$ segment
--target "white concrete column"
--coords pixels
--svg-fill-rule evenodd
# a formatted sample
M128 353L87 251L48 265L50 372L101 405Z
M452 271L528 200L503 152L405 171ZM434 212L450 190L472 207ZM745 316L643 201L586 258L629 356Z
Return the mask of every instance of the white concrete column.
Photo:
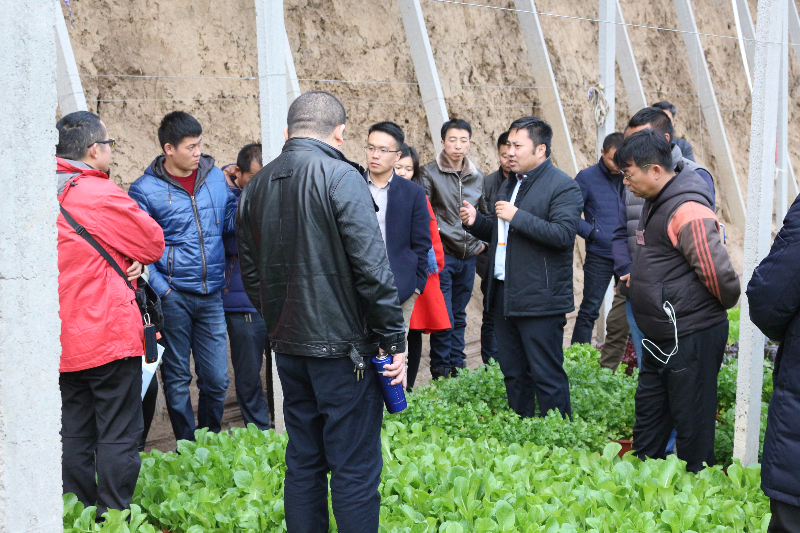
M424 18L419 0L399 0L401 15L415 70L433 144L433 153L438 154L441 150L441 126L450 119L448 113Z
M55 22L54 26L57 50L57 80L58 102L62 116L76 111L83 111L88 110L87 105L66 24L60 5L60 0L51 0L54 7Z
M620 69L621 77L625 87L630 113L634 114L639 110L648 106L647 102L641 81L637 64L635 58L622 11L619 0L616 0L616 6L617 36L616 59Z
M291 77L296 82L296 73L292 73L287 81L287 66L290 62L293 67L284 21L283 0L255 0L256 12L260 106L263 158L265 164L279 155L285 142L283 131L287 124L288 100L292 98L294 90L291 84ZM275 430L282 433L285 429L283 414L283 394L273 354L272 358L275 423Z
M61 437L61 401L58 383L58 371L61 352L57 270L57 205L54 148L58 140L55 128L57 101L56 79L55 2L40 0L0 1L0 34L13 37L0 54L0 130L4 133L0 147L0 183L3 193L0 197L0 295L0 533L62 531ZM36 169L34 180L19 180L20 176L31 176L31 169Z
M543 118L550 124L553 130L552 153L558 167L565 172L573 177L579 172L569 131L546 44L534 0L515 0L516 7L523 38L527 48L535 82L538 87L537 91L542 107Z
M283 0L255 0L257 36L260 105L262 142L265 164L279 155L284 143L283 131L287 123L287 114L286 47L287 39L284 21Z
M697 88L699 100L710 135L710 139L717 165L716 179L717 191L721 189L726 200L731 222L741 229L745 230L745 206L722 119L709 70L695 20L690 0L674 0L690 63Z
M298 78L289 41L288 40L288 35L286 35L285 44L286 79L287 100L287 104L289 107L295 99L301 95ZM284 29L284 34L286 34L285 27Z
M771 243L776 137L778 118L777 92L772 81L778 79L781 66L781 42L786 39L784 21L787 17L787 0L759 0L757 22L752 108L748 192L748 207L745 234L743 279L742 286L746 287L756 266L768 253ZM741 301L740 345L738 366L736 412L734 442L734 456L747 465L757 462L758 458L764 347L764 336L749 319L749 305L746 296Z
M748 0L731 0L740 48L741 53L748 85L752 93L752 72L755 62L755 29L748 4Z

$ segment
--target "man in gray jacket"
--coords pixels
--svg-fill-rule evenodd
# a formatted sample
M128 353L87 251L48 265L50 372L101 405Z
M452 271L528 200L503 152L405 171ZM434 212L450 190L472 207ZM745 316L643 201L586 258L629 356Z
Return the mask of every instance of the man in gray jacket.
M439 275L441 288L453 329L431 334L431 372L433 379L450 377L466 364L464 333L466 326L466 307L470 300L473 289L477 255L485 249L485 244L465 231L460 220L459 211L464 201L477 206L483 213L488 215L483 195L484 177L467 156L471 144L472 128L466 120L454 119L443 124L441 131L443 149L436 160L422 167L418 182L426 191L439 224L440 234L445 255L445 265Z

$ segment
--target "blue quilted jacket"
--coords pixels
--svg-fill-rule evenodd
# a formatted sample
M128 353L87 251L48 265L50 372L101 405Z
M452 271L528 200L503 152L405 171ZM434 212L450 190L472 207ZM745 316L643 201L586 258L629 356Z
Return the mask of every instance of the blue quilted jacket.
M235 234L236 199L230 192L222 171L214 166L214 159L204 153L201 157L193 195L188 192L163 169L164 155L157 157L141 177L130 186L129 194L163 229L166 247L163 256L154 264L149 267L149 283L161 297L171 288L179 291L200 294L212 294L225 288L225 254L222 236Z

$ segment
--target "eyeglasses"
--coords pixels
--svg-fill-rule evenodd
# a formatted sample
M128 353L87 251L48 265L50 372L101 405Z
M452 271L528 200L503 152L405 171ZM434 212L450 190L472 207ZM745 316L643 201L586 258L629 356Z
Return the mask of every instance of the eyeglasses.
M115 147L116 141L115 139L111 138L110 139L102 141L97 141L91 144L109 144L112 149ZM93 145L90 145L86 148L89 148Z
M369 145L364 147L365 152L369 154L376 152L382 156L386 155L390 153L397 153L401 150L390 150L384 147L380 148Z
M623 172L622 171L623 179L627 179L630 180L630 179L636 172L635 170L633 173L627 174ZM647 164L637 169L637 171L639 170L643 171L649 167L654 165L652 164Z

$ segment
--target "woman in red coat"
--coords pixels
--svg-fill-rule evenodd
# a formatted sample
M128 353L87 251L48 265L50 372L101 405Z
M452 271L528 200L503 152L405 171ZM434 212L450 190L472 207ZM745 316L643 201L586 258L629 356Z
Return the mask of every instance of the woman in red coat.
M422 333L428 334L450 329L451 325L443 295L440 288L439 273L444 266L444 255L437 222L429 199L427 199L428 207L431 219L430 226L432 245L432 250L435 255L435 269L433 263L433 257L429 254L428 278L424 293L417 298L410 321L410 326L407 341L408 361L409 365L407 373L407 391L411 392L418 372L422 349ZM401 158L395 165L395 172L398 176L410 180L419 173L419 161L417 153L413 147L403 144L401 148Z

